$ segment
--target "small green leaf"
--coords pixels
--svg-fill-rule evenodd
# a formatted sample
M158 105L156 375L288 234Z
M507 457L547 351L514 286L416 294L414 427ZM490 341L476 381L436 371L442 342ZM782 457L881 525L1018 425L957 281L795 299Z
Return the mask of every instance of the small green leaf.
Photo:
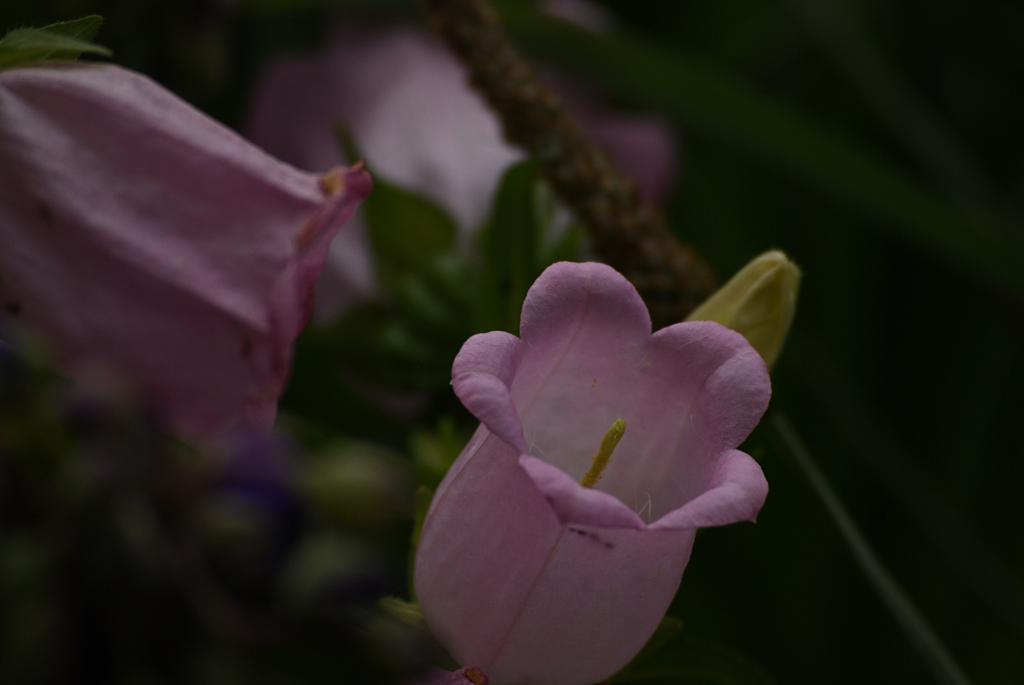
M374 181L374 190L363 204L379 277L384 288L389 289L403 277L423 270L434 257L454 248L457 232L455 224L445 211L424 197L389 183L378 176Z
M0 42L0 68L8 67L12 65L46 60L73 60L83 53L95 54L109 57L112 53L109 49L89 42L96 34L102 23L102 18L96 14L76 20L55 24L38 29L26 28L11 30Z
M90 15L79 19L52 24L44 27L38 30L88 42L93 40L98 32L103 22L102 16L98 15Z

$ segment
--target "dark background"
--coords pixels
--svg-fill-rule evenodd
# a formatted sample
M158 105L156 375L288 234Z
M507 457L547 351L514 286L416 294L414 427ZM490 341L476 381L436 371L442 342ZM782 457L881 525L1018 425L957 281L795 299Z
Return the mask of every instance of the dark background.
M723 280L763 249L782 248L801 266L805 276L791 340L774 372L774 406L785 409L878 552L975 683L1024 683L1024 421L1024 129L1024 7L1011 1L747 0L637 2L605 0L618 19L613 33L597 38L537 17L526 3L505 3L510 34L530 54L601 92L617 106L661 113L676 124L682 144L677 183L667 211L680 237L703 251ZM930 683L932 676L865 580L808 485L761 429L746 445L764 467L772 492L756 526L744 524L701 533L673 610L691 631L741 651L783 683ZM0 7L0 31L101 13L107 19L96 40L113 49L116 63L146 73L213 116L238 128L258 69L279 53L320 47L330 13L368 11L390 21L420 21L415 4L395 2L184 2L5 0ZM188 682L189 677L152 667L145 682ZM48 682L44 671L20 670L17 682ZM401 447L412 426L402 425L392 441Z

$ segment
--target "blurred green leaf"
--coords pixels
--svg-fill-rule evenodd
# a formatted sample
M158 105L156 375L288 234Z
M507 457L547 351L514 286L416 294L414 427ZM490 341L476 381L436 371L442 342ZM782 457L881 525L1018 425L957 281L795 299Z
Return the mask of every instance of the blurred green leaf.
M409 274L422 270L431 259L454 247L457 234L455 223L445 211L422 196L389 183L378 176L374 181L374 190L363 204L377 268L378 280L387 288Z
M459 431L455 421L446 415L439 420L436 429L429 431L419 431L413 434L409 441L409 450L424 482L432 488L437 487L468 441L469 436Z
M412 474L408 462L395 453L376 443L345 440L336 443L316 454L312 455L303 462L299 479L300 490L309 509L318 519L331 525L374 532L387 531L397 525L406 525L411 513L413 486Z
M483 331L502 330L518 335L520 310L528 290L539 273L537 256L541 235L541 229L535 209L534 196L537 176L535 162L527 160L511 167L504 175L497 194L490 222L481 232L479 237L483 255L483 263L478 311L478 329Z
M965 200L991 204L990 182L973 156L939 114L932 109L884 52L874 43L863 25L856 7L842 0L787 0L787 7L824 51L829 54L881 120L901 139L908 150L915 154L947 191Z
M712 65L686 56L672 48L623 34L597 35L542 15L521 3L502 2L500 6L507 30L515 41L534 56L599 83L610 92L635 103L675 115L695 132L712 136L783 169L872 215L904 238L960 266L1024 292L1024 247L989 216L966 215L916 182L862 142L817 121L793 105L765 97L740 78Z
M91 15L80 19L50 25L37 29L25 28L9 31L0 42L0 69L17 64L47 60L73 60L83 53L100 55L109 57L113 53L108 49L90 42L101 26L103 19L98 15Z
M681 630L672 624L663 623L658 629L666 634L675 628L676 634L648 651L647 646L630 664L611 679L611 683L633 683L647 685L674 683L680 685L773 685L775 681L759 666L740 653L713 641L702 638ZM656 631L652 641L659 635Z

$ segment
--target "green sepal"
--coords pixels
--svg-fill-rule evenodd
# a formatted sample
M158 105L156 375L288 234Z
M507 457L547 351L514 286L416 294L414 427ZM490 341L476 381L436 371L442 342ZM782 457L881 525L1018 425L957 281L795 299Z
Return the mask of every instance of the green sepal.
M109 49L91 42L101 26L103 19L98 15L92 15L76 20L54 24L40 28L22 28L9 31L0 42L0 69L14 65L49 60L75 60L83 53L109 57L113 54Z

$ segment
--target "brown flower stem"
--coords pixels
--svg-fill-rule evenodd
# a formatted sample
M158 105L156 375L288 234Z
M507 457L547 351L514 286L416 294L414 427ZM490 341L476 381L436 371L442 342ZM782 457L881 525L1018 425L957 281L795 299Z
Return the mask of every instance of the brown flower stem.
M535 71L503 32L496 13L485 0L426 0L430 23L470 69L472 84L481 91L502 120L506 139L525 148L538 160L540 169L558 193L588 227L596 254L632 281L647 304L656 329L680 321L715 289L716 283L710 267L692 248L680 244L670 233L661 214L642 203L634 182L616 168L606 153L583 134L556 94L540 80Z

